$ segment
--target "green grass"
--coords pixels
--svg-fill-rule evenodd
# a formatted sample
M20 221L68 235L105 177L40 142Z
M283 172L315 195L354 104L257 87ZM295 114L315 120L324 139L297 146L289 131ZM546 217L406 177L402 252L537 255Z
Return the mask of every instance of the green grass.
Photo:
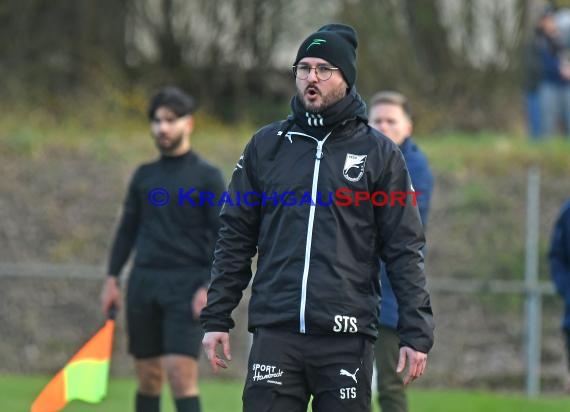
M4 376L0 376L0 412L21 412L28 411L34 399L48 381L50 377ZM135 382L131 379L113 379L110 383L107 398L99 404L89 404L78 401L71 402L64 412L89 412L93 411L110 412L126 412L134 410L134 404ZM203 410L207 412L223 412L240 410L242 386L240 382L219 380L203 382L201 386L201 393ZM162 398L162 412L175 412L167 390Z
M120 98L97 102L94 106L75 105L71 102L58 102L33 109L28 106L0 106L5 114L0 120L0 149L5 153L31 159L41 157L53 150L68 153L87 153L102 162L121 162L133 167L140 162L156 157L156 151L151 141L145 111L146 102L139 96L130 103L119 104ZM501 133L446 133L434 135L426 135L419 131L415 137L427 155L434 170L440 172L450 172L459 176L468 176L475 171L495 176L510 175L515 168L525 168L537 163L555 174L570 173L568 158L570 151L570 139L557 137L538 144L521 135L508 135ZM264 124L246 122L235 125L226 125L202 112L197 113L195 132L192 137L194 147L207 158L222 167L228 177L244 146L256 130ZM282 114L283 119L287 114L286 109Z
M564 412L570 410L570 399L559 397L546 397L530 400L521 395L509 395L478 392L427 390L410 390L410 412L551 412ZM27 412L32 401L49 379L47 377L5 376L0 376L0 411L5 412ZM241 396L242 382L217 380L201 382L202 403L204 412L228 412L241 410ZM110 383L108 396L102 403L94 405L78 402L73 402L66 408L64 412L87 412L94 411L117 412L127 412L133 410L133 395L135 388L134 381L129 379L113 379ZM174 412L174 409L166 391L163 400L163 412Z
M497 133L479 133L467 134L458 132L440 135L424 136L420 134L415 138L430 160L430 164L435 171L444 172L450 172L458 176L469 176L474 172L491 176L507 176L512 174L515 169L525 169L532 165L538 165L553 173L568 173L570 169L568 158L570 151L570 139L560 137L552 138L546 141L538 143L531 141L525 136L514 136Z
M570 410L570 399L558 397L544 397L537 399L530 400L520 395L511 395L477 392L443 391L425 391L411 391L410 396L410 410L413 412L565 412Z

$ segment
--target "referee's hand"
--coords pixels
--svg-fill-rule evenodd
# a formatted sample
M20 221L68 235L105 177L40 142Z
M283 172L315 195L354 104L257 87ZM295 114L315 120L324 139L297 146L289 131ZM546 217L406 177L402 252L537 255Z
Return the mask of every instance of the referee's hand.
M112 276L108 276L105 280L101 294L101 308L104 315L107 316L109 311L111 307L115 307L117 310L120 309L122 301L121 293L117 277Z
M229 332L206 332L202 342L205 352L214 372L217 373L220 367L224 369L228 367L226 361L216 354L217 345L221 345L224 357L229 361L231 361L231 357L229 337Z
M194 295L192 300L192 304L194 319L199 320L200 315L202 310L207 304L207 292L208 292L207 288L202 287L197 290Z
M405 346L400 348L400 353L399 360L397 368L397 372L400 373L403 371L406 365L406 359L408 362L408 371L403 381L404 385L407 385L419 377L424 373L427 363L427 354L422 352L417 351L409 347Z

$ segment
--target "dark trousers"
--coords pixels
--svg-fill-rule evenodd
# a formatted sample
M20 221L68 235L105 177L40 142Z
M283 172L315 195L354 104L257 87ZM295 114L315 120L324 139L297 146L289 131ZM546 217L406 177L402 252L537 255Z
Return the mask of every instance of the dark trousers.
M272 329L257 329L254 335L248 366L248 373L243 396L243 411L248 412L306 412L310 396L313 395L312 408L313 412L369 412L371 404L371 387L373 360L373 343L371 339L362 335L308 335Z
M407 400L402 375L396 373L396 370L399 357L399 338L396 330L391 328L379 326L379 335L374 348L377 373L377 383L379 402L382 412L407 412Z

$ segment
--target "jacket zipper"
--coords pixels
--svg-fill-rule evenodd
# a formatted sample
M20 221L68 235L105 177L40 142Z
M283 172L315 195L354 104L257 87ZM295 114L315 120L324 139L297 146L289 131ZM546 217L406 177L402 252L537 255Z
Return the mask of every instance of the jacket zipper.
M296 132L292 132L286 133L289 137L294 134L311 138L317 142L317 146L315 160L312 183L311 196L312 201L310 208L306 242L305 257L302 280L301 298L299 316L300 333L306 333L305 314L306 304L307 286L309 271L312 239L314 222L316 207L317 190L319 174L320 164L322 157L322 149L327 138L331 135L332 131L331 130L321 141L307 134Z

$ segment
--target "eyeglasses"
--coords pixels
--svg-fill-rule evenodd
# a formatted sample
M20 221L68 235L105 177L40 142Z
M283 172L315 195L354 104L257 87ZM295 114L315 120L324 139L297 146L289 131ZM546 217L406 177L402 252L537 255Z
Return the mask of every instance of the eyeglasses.
M318 65L314 67L304 64L300 64L298 65L292 66L293 73L295 77L301 80L305 80L309 77L311 70L315 70L316 75L319 80L324 81L329 80L332 76L334 71L339 70L339 68L325 65Z

